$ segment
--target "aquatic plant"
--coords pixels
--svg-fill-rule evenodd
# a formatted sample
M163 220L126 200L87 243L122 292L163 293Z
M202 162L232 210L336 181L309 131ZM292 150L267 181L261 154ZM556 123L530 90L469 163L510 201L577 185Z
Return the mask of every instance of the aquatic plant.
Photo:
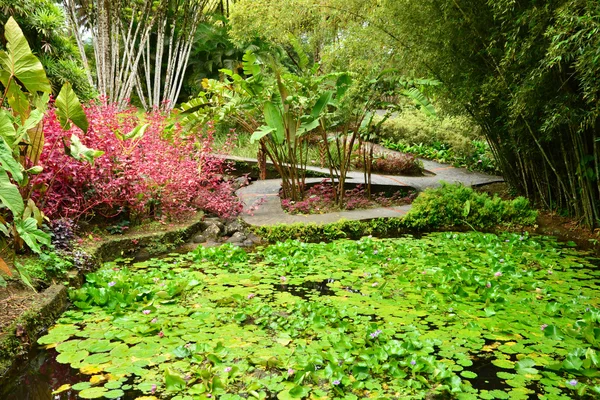
M405 399L441 396L460 399L527 399L533 392L545 399L591 398L600 395L600 310L598 306L598 259L587 258L549 238L505 234L500 236L475 233L435 233L422 238L340 240L329 243L309 244L296 241L281 242L249 253L229 245L137 263L108 263L99 272L88 274L85 286L69 294L75 307L66 313L39 343L58 350L58 361L79 369L85 381L57 388L56 392L77 391L80 398L117 398L132 390L157 398L189 399L218 397L222 399L263 398L400 398Z

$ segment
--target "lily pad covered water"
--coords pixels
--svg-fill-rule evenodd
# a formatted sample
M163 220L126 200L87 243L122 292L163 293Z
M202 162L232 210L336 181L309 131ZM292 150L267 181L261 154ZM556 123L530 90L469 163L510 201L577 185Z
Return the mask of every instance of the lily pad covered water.
M347 399L367 398L550 399L593 398L600 396L599 349L600 338L599 271L590 260L548 238L528 238L513 234L437 233L421 238L341 240L326 244L308 244L292 241L276 244L249 254L240 249L226 246L123 266L109 263L96 273L88 275L86 285L70 294L75 307L66 313L39 343L57 349L59 362L68 364L90 377L87 381L57 388L57 393L77 390L80 398L119 398L129 391L144 393L144 399L340 398Z

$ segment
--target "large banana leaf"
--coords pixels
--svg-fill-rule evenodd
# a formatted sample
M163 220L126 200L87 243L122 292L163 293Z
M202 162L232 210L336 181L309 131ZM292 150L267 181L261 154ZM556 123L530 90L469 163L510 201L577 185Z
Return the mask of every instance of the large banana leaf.
M16 77L30 93L41 92L51 92L51 87L41 62L33 55L27 41L18 25L14 19L10 17L5 25L5 37L7 42L6 46L8 51L0 51L0 80L6 88L8 86L12 77Z
M251 135L250 139L250 143L254 143L259 140L276 130L275 128L264 125L262 126L261 126Z
M310 114L313 119L318 119L327 106L331 101L332 100L333 92L329 91L325 91L320 97L315 104Z
M23 182L24 177L22 171L22 167L20 163L15 159L13 155L13 151L6 142L3 138L0 138L0 164L4 170L4 171L9 172L15 181L20 184Z
M285 127L283 117L280 110L274 103L269 101L265 103L264 110L265 122L269 127L274 128L273 133L274 131L273 139L275 143L280 144L284 142L285 136Z
M0 169L0 200L3 205L10 209L15 219L16 220L20 219L23 213L24 209L24 203L21 195L19 191L17 186L10 181L8 175L4 169Z
M59 94L56 99L56 114L63 130L69 130L71 127L71 122L81 129L83 132L87 132L89 126L87 118L78 98L72 88L71 84L68 82L63 85Z

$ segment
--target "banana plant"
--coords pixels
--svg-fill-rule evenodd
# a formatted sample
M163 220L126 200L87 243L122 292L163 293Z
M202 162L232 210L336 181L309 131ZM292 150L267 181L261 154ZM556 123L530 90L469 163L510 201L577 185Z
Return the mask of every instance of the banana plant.
M33 189L30 183L30 176L41 173L42 167L38 164L44 145L43 120L52 90L44 69L38 58L32 53L27 41L15 20L11 16L5 25L6 50L0 51L0 81L2 88L1 106L8 104L8 108L0 108L0 199L1 207L9 212L0 213L0 231L10 238L15 252L20 251L26 244L34 253L41 253L41 247L51 245L50 236L40 229L44 216L31 198ZM56 114L63 129L68 130L74 125L87 132L88 122L80 102L69 83L65 83L55 100ZM89 161L103 153L84 147L76 135L72 135L69 147L72 154L82 155ZM0 260L0 269L11 274L5 262ZM24 272L20 271L25 284L31 285Z
M284 198L296 201L301 200L304 194L307 160L308 162L308 134L319 127L321 115L326 109L331 97L331 92L325 91L314 101L308 94L303 92L304 84L294 75L289 74L282 76L277 68L275 70L276 84L277 90L270 99L264 102L263 109L265 124L259 127L252 135L250 139L252 143L258 141L263 151L271 160L282 179L282 190Z

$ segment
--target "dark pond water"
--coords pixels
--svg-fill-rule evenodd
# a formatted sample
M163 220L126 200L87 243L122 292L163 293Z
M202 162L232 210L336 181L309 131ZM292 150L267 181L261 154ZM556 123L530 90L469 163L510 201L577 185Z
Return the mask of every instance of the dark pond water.
M74 384L89 381L89 376L78 373L78 371L65 364L61 364L56 361L57 352L53 349L49 350L40 349L31 360L21 375L17 377L11 382L8 387L2 389L0 396L1 400L76 400L80 399L76 391L70 390L57 394L52 394L52 392L64 384ZM125 396L120 398L120 400L133 400L142 395L139 391L129 391Z

